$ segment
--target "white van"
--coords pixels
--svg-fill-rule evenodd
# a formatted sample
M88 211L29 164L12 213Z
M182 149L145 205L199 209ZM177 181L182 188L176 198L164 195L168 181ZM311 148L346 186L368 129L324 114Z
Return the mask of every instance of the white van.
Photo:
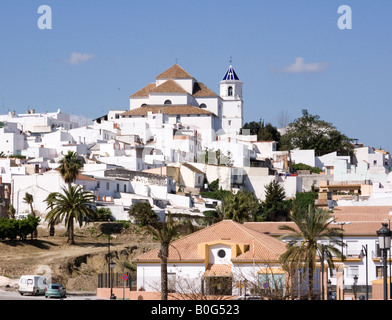
M18 290L21 295L27 293L35 295L41 295L45 294L46 284L46 280L45 276L35 275L22 275L19 281Z

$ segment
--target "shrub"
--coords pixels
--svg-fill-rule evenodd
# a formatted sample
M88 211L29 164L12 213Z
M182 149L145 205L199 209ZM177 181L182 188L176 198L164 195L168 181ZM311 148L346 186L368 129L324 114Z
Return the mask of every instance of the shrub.
M33 217L32 215L28 215L28 217L20 220L16 219L0 218L0 239L3 240L9 239L10 240L14 240L18 237L23 240L26 240L28 234L33 233L36 229L39 223L40 219L39 217Z

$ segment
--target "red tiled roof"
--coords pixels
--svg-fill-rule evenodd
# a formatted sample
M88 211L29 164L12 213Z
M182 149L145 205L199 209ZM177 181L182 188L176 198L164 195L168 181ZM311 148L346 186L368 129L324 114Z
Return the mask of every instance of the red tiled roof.
M78 180L83 180L96 181L96 179L91 177L85 176L87 175L79 174L78 174L76 178Z
M149 84L135 93L130 96L130 98L137 97L148 97L150 92L155 88L156 88L156 84L155 83L151 83Z
M121 116L146 116L148 112L156 113L160 113L172 115L190 115L199 114L210 115L215 116L215 114L209 111L190 105L146 105L135 109L129 110L121 114Z
M162 85L157 86L150 91L150 93L183 93L187 94L187 92L183 87L173 80L170 79L161 84Z
M156 79L190 79L194 78L177 64L174 65L157 76Z
M206 269L204 276L208 276L217 277L221 276L225 277L233 275L232 274L230 265L222 264L210 264Z
M202 243L215 242L221 241L225 243L240 244L244 244L248 245L248 249L243 253L234 258L232 262L259 261L277 261L279 256L286 250L286 246L283 242L266 235L253 230L242 224L237 223L231 220L224 220L184 237L171 243L169 250L168 262L204 262L204 258L198 254L198 245ZM136 262L159 262L158 253L160 249L155 249L140 256L135 259Z

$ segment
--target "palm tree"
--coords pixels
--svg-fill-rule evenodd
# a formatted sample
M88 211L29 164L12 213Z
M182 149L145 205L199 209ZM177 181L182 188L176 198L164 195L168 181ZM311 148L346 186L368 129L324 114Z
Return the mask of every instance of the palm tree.
M68 152L59 162L60 166L59 164L58 170L59 169L61 175L64 179L67 184L70 184L75 181L78 174L79 174L81 167L82 169L82 164L81 160L77 158L77 154L76 152L68 151Z
M281 239L288 239L287 247L287 251L280 256L280 260L283 266L292 270L296 270L305 266L308 270L308 299L313 299L313 277L316 266L316 256L321 257L322 245L319 240L327 240L329 243L323 246L326 254L328 264L331 269L334 268L332 258L333 256L342 257L342 253L339 249L342 245L342 228L332 227L331 224L335 220L326 210L310 208L307 210L295 210L290 219L295 223L295 227L284 225L279 227L279 229L289 231L290 233L282 236Z
M33 195L27 192L26 191L25 196L23 199L25 203L26 203L30 206L31 214L34 218L36 216L33 208L33 204L34 200ZM37 238L37 229L35 229L33 233L31 235L31 239L36 238Z
M55 198L55 193L50 193L44 201L44 203L45 201L48 205L47 209L53 210ZM50 236L54 236L55 230L55 225L58 221L58 219L51 219L50 221L49 219L49 224L50 232L49 230Z
M33 204L34 200L33 195L27 192L25 193L25 197L23 198L24 202L28 204L30 206L31 214L31 215L35 217L35 213L33 209Z
M8 214L11 219L14 219L15 217L16 210L12 204L9 204L8 213Z
M169 248L170 244L175 238L178 232L177 231L179 226L178 222L173 220L170 213L169 213L168 217L165 222L154 222L147 226L147 227L151 234L157 238L160 243L160 249L158 255L161 261L161 300L168 300L168 283L167 266L167 262L169 254Z
M260 205L258 201L251 192L240 191L235 194L231 193L228 194L223 197L221 205L216 208L218 217L221 219L230 219L237 222L241 223L245 221L254 220L257 213Z
M84 191L81 186L73 186L69 183L68 188L63 187L63 193L56 192L49 196L52 198L51 203L54 207L48 213L45 220L52 222L58 219L58 221L65 221L65 225L67 228L68 237L67 244L75 244L74 237L74 220L76 220L81 227L86 218L95 219L96 213L92 206L94 199L94 195L88 191Z

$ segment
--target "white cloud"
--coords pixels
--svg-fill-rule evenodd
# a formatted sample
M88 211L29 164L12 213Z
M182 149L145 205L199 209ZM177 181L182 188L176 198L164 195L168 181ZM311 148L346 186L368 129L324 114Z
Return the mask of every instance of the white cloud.
M324 71L329 68L329 63L327 62L322 62L306 63L304 62L304 58L300 57L297 57L294 63L286 67L284 67L278 70L279 72L292 74L303 73L316 73Z
M88 61L94 58L95 56L91 54L85 53L72 52L69 59L66 60L67 63L71 65L76 65L87 62Z

